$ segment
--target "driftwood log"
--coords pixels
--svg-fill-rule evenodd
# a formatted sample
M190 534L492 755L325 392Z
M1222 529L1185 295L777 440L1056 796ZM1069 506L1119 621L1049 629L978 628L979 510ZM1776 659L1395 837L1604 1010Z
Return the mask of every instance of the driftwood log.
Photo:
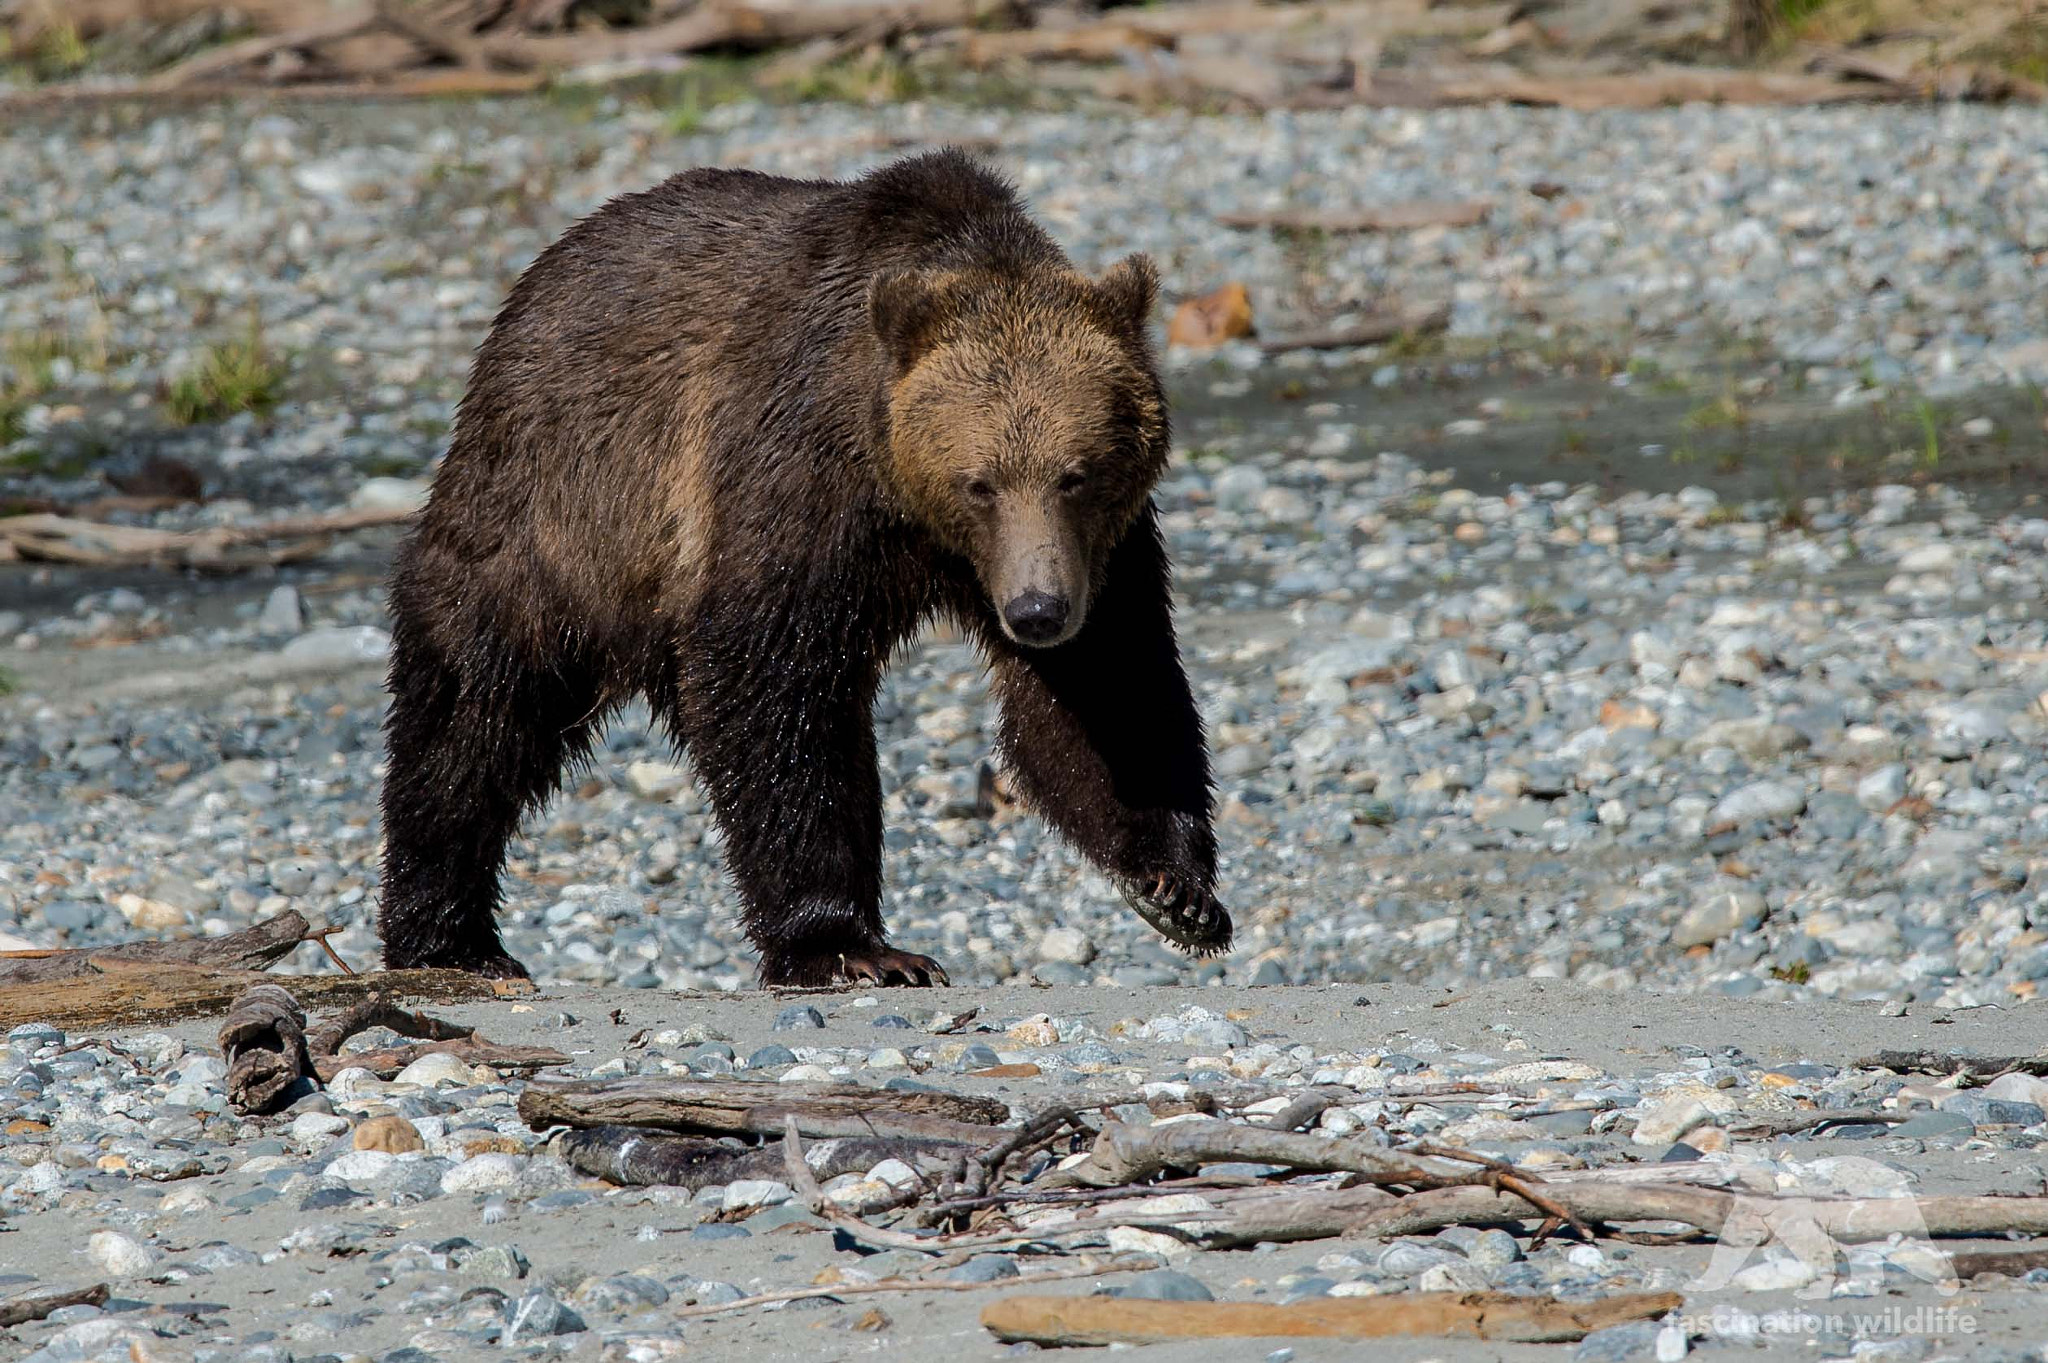
M645 1127L606 1126L564 1133L556 1144L563 1159L576 1169L617 1184L675 1186L693 1189L748 1179L783 1180L789 1172L781 1143L742 1148L712 1137L679 1135ZM817 1141L803 1152L812 1179L829 1179L847 1173L861 1173L888 1159L899 1159L934 1182L951 1174L974 1148L956 1142L901 1138L851 1137Z
M791 1117L803 1137L917 1137L973 1144L986 1143L992 1127L1008 1118L1008 1107L995 1099L921 1091L900 1091L837 1085L784 1084L755 1081L701 1081L644 1076L620 1079L530 1084L519 1099L518 1113L535 1130L553 1127L639 1126L692 1134L782 1136Z
M1274 353L1303 349L1331 349L1379 344L1405 336L1416 337L1438 334L1448 329L1451 309L1443 305L1429 308L1374 314L1347 325L1315 331L1262 339L1259 343L1262 352Z
M105 1282L80 1289L38 1291L0 1301L0 1329L43 1320L56 1310L75 1305L100 1306L109 1298L109 1287Z
M309 939L310 923L296 911L288 911L243 930L218 937L204 937L170 941L146 940L103 946L0 956L0 987L86 978L104 972L109 965L134 966L165 964L215 970L246 971L263 970Z
M238 1112L257 1114L272 1112L292 1101L292 1092L312 1071L305 1029L306 1015L289 992L275 983L256 984L236 999L217 1036L227 1065L226 1087L228 1103Z
M270 1113L288 1102L301 1080L329 1081L344 1069L363 1068L387 1079L426 1054L451 1054L465 1063L529 1069L568 1063L568 1056L546 1048L496 1045L475 1034L474 1029L399 1007L382 993L358 1000L309 1031L296 999L280 985L267 982L253 986L236 999L218 1037L229 1066L227 1085L229 1103L239 1111L252 1114ZM362 1031L380 1027L407 1036L427 1038L426 1044L344 1054L339 1048Z
M1657 1318L1682 1307L1683 1295L1674 1292L1619 1295L1581 1303L1487 1292L1415 1293L1368 1298L1318 1299L1287 1304L1227 1302L1172 1302L1106 1297L1012 1297L990 1304L982 1313L981 1324L1001 1341L1061 1346L1095 1346L1212 1338L1381 1338L1401 1336L1460 1337L1519 1342L1571 1341L1612 1325Z
M398 524L410 518L410 510L360 509L186 532L111 524L48 513L0 517L0 541L20 558L99 567L162 566L211 571L234 571L298 561L321 552L337 533Z
M0 1030L28 1022L43 1022L72 1032L104 1026L161 1023L228 1012L236 998L253 986L288 978L295 997L303 1006L345 1006L380 993L439 1002L478 1001L532 992L532 985L521 982L496 981L457 971L401 971L354 975L274 977L247 970L223 970L175 963L96 961L90 975L48 983L12 983L0 985Z
M1990 1078L2005 1073L2015 1072L2036 1077L2048 1077L2048 1055L2022 1056L1968 1056L1947 1052L1927 1051L1886 1050L1854 1062L1854 1068L1888 1069L1895 1072L1943 1075L1959 1074L1971 1078Z
M1360 1138L1336 1138L1261 1127L1242 1126L1216 1119L1146 1127L1120 1122L1106 1124L1085 1160L1047 1175L1039 1185L1048 1189L1078 1186L1111 1187L1147 1180L1171 1169L1192 1169L1208 1163L1247 1162L1276 1164L1304 1172L1350 1172L1375 1181L1413 1186L1431 1186L1469 1178L1471 1171L1448 1162L1394 1152Z

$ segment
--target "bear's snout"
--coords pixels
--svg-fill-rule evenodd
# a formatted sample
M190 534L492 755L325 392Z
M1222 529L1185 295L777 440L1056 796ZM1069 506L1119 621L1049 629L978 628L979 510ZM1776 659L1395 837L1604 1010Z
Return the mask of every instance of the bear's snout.
M1033 588L1020 594L1004 605L1003 616L1008 632L1020 643L1036 646L1048 645L1058 641L1064 636L1071 608L1066 598Z

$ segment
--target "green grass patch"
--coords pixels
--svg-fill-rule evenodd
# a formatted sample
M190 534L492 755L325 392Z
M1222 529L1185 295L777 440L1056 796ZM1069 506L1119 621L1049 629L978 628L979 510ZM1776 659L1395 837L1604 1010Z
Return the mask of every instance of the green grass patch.
M197 367L171 381L165 398L170 417L181 426L217 422L242 412L266 413L276 403L283 371L268 352L259 325L253 318L247 336L209 346Z

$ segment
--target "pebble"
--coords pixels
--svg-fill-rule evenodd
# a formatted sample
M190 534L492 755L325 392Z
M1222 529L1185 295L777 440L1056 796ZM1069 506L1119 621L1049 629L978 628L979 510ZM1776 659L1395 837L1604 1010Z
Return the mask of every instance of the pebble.
M116 1231L99 1231L89 1235L86 1247L88 1256L99 1269L114 1277L125 1278L138 1277L150 1273L163 1258L155 1248L131 1236Z

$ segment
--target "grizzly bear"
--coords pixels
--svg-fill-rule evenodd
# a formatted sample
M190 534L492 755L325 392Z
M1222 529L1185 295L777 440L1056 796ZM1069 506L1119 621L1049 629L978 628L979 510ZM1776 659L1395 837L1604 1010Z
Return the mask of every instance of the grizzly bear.
M447 457L394 569L381 929L387 964L524 977L494 925L501 861L523 814L545 801L621 703L643 695L706 791L764 984L946 983L938 963L887 944L880 915L882 807L871 707L890 654L934 618L953 619L986 655L999 712L997 750L1021 798L1108 875L1147 922L1190 951L1227 948L1232 923L1216 897L1211 786L1203 726L1177 654L1167 560L1151 494L1168 458L1168 414L1147 331L1157 289L1150 260L1134 255L1093 279L1077 271L998 176L950 149L898 162L848 183L701 168L612 201L567 231L519 279L476 356Z

